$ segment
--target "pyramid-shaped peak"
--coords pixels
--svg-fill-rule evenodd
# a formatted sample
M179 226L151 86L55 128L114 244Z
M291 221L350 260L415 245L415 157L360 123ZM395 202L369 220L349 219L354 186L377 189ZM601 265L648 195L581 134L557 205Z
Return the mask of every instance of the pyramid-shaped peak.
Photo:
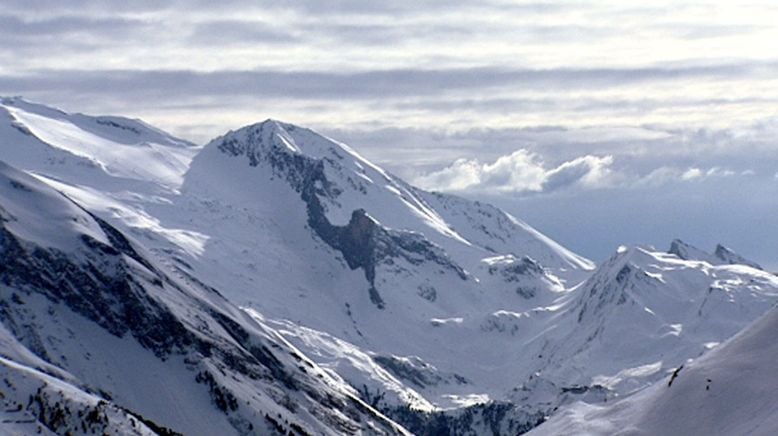
M668 253L674 255L683 260L702 261L708 262L713 264L717 263L710 254L698 248L679 239L674 239L671 243Z
M735 252L729 248L721 244L717 244L714 252L714 256L723 263L728 264L746 265L758 269L762 269L762 267L757 263L747 259Z
M680 258L685 259L685 254L688 249L693 247L680 239L675 238L671 243L669 248L668 253L677 255Z
M638 246L620 246L612 256L597 267L597 268L589 278L587 282L594 283L624 282L625 277L636 271L642 271L644 266L651 264L657 261L656 254L647 248Z
M299 128L299 127L293 124L285 122L284 121L272 118L268 118L263 121L242 127L238 131L246 129L263 130L283 132L288 130L292 131Z
M294 126L272 119L268 119L261 122L249 125L228 133L211 141L205 148L214 147L224 153L235 156L247 156L253 166L270 156L280 153L303 153L290 132L295 130Z
M620 245L615 252L604 264L610 264L623 263L637 260L638 262L642 259L653 259L656 250L651 247L636 245Z
M678 239L672 241L668 254L674 255L683 260L700 261L704 261L714 265L744 265L759 269L762 269L760 265L752 261L745 258L722 244L717 244L712 254L699 249Z
M228 133L211 141L206 147L214 147L227 154L235 156L248 156L252 166L257 166L260 162L276 159L285 159L292 155L298 155L317 160L325 160L333 164L337 163L366 168L368 167L380 174L382 178L389 178L384 170L370 162L348 146L311 129L275 119L269 118L264 121L246 126Z

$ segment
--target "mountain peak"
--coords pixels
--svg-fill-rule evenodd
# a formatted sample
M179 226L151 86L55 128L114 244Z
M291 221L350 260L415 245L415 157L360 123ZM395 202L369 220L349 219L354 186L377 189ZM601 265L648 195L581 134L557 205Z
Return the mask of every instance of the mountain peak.
M709 254L698 248L679 239L674 239L671 243L668 253L676 255L679 258L683 260L695 260L711 262L711 257Z
M15 96L0 96L0 104L8 105L12 105L20 103L34 104L22 97L21 95L17 95Z
M57 119L68 116L68 113L57 108L33 102L26 99L22 96L13 96L9 97L5 96L0 96L0 106L5 107L7 111L9 107L18 109L30 113L36 114L40 116Z
M758 269L763 269L760 265L752 261L747 259L735 252L721 244L717 244L717 245L714 251L714 256L719 259L723 262L727 264L737 264L746 265Z
M239 128L238 131L246 130L265 131L270 135L276 134L288 136L291 132L301 128L293 124L284 122L284 121L272 118L268 118L262 121Z
M758 269L763 269L760 265L755 262L749 260L721 244L717 244L712 254L706 252L682 241L679 239L674 239L667 253L675 255L682 260L701 261L707 262L713 265L746 265Z
M311 129L271 118L263 121L248 125L228 133L211 141L206 147L216 147L222 152L235 156L248 156L252 166L256 166L259 162L271 160L280 154L290 155L298 155L317 160L326 160L331 165L344 165L348 167L355 167L360 170L369 168L378 173L380 178L387 180L392 179L383 169L370 162L346 144L335 140Z
M7 105L13 105L15 102L24 100L22 96L0 96L0 104Z

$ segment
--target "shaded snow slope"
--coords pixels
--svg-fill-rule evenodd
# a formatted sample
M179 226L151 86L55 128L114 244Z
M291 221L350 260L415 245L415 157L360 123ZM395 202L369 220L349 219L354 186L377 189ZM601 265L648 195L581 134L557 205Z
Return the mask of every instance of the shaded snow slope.
M0 375L4 384L0 389L2 433L9 436L72 434L113 434L150 436L159 434L161 428L152 423L144 424L143 418L96 395L88 393L82 388L15 361L0 357Z
M350 389L308 360L278 335L226 301L218 292L159 264L142 249L110 225L82 209L37 180L6 165L0 163L0 298L1 302L0 369L10 381L3 388L5 401L21 404L19 422L26 420L63 435L69 428L80 434L97 425L89 418L96 413L111 432L127 433L132 420L148 420L150 427L163 426L184 434L284 434L293 429L299 433L334 434L404 434L403 430L354 396ZM39 400L24 402L31 391ZM140 424L136 434L150 433ZM27 224L29 216L37 220Z

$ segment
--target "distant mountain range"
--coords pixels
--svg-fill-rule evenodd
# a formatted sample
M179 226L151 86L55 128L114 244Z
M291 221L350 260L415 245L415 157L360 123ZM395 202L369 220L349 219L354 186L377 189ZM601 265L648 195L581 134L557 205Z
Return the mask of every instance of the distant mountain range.
M516 434L530 430L558 413L549 427L572 432L579 424L567 410L594 410L606 420L626 421L603 405L658 400L658 389L692 359L728 366L733 345L719 345L762 316L778 301L778 277L721 245L708 254L676 239L666 253L651 247L622 247L601 266L577 255L515 217L491 205L454 196L420 190L366 160L350 147L305 128L270 120L229 132L200 147L136 120L71 114L16 98L0 99L0 296L0 368L7 383L0 388L5 424L18 434L104 431L122 434Z

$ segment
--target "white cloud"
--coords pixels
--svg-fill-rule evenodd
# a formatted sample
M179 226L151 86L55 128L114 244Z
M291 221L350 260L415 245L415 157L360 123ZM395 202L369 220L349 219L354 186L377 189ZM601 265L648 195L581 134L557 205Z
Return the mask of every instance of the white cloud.
M718 167L712 167L706 171L705 175L708 177L727 177L735 175L735 172L729 169Z
M478 159L460 158L447 167L415 178L416 185L429 190L463 192L475 192L488 194L511 193L547 193L574 186L583 189L622 188L655 188L672 184L710 181L733 177L753 177L758 174L752 169L734 170L720 165L708 166L679 167L672 164L662 165L647 172L633 162L620 162L618 169L614 168L614 155L586 155L573 158L555 166L548 166L539 153L521 149L508 155L500 156L492 162L483 162ZM778 180L778 172L774 178Z
M182 135L200 132L196 140L204 142L231 129L270 117L326 128L389 127L459 129L464 127L503 129L561 124L579 130L580 142L622 140L636 135L625 130L664 125L680 128L720 128L736 126L774 112L778 91L773 41L778 38L778 11L770 0L755 0L747 9L730 2L666 1L648 8L639 1L605 2L453 2L449 0L376 2L337 0L322 7L318 1L270 2L227 0L228 7L217 8L205 1L137 1L127 6L93 1L5 0L0 18L0 94L21 95L45 103L91 113L113 112L140 118ZM748 140L774 137L770 127ZM613 154L583 149L576 156ZM610 139L596 131L615 128Z
M635 187L656 187L680 181L685 182L697 182L713 178L719 178L737 176L747 177L757 175L754 170L748 169L737 172L731 169L718 166L714 166L709 168L691 167L684 169L671 166L663 166L649 172L647 175L639 178L631 185Z
M594 188L606 185L613 173L610 168L613 163L613 156L596 156L588 155L579 157L552 168L547 168L540 156L524 149L497 158L493 163L483 163L476 159L459 159L444 169L427 174L416 179L414 183L426 189L445 191L473 191L484 190L502 192L548 192L574 185Z
M682 181L683 180L693 180L702 178L704 174L702 170L698 168L690 168L684 172L681 176Z
M756 174L753 170L748 169L738 173L730 169L718 166L714 166L707 169L703 169L695 167L689 168L681 174L680 179L685 181L700 180L711 178L731 177L736 175L747 176Z
M663 185L667 183L681 179L685 173L677 168L663 166L653 170L645 176L638 179L635 183L635 187L655 187Z
M612 156L596 157L598 156L586 155L564 163L546 174L547 178L543 185L545 191L550 191L577 183L590 188L602 187L606 185L613 175L611 168L614 160Z

